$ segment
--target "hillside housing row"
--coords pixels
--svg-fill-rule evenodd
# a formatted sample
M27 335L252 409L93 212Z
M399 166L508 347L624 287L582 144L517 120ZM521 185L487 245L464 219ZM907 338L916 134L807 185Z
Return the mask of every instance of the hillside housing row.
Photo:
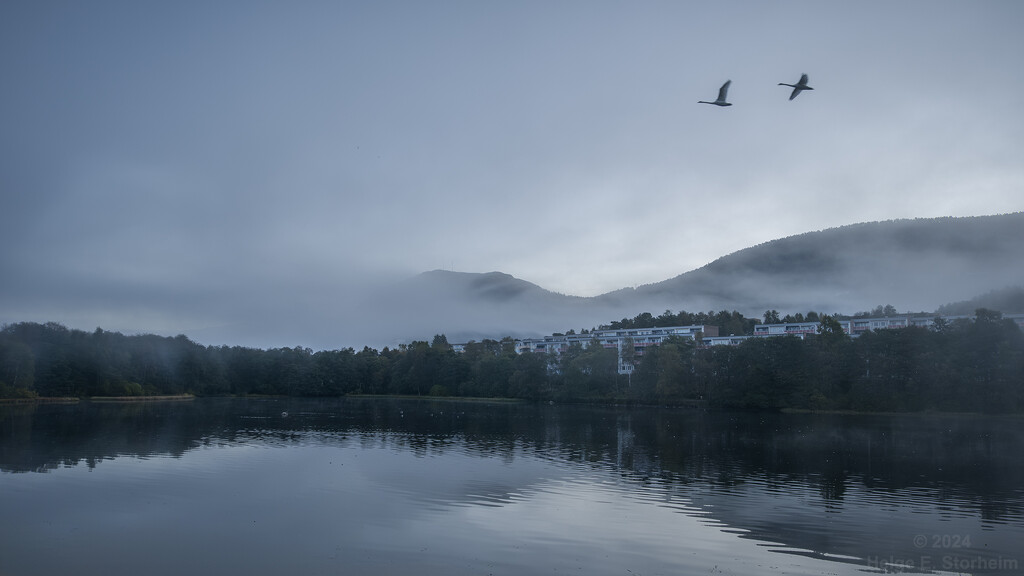
M620 374L630 374L634 368L634 363L624 359L623 348L632 344L635 360L640 360L646 348L659 345L668 338L679 337L696 341L702 346L737 345L749 338L784 336L794 336L802 339L818 333L819 321L772 324L760 324L755 326L753 335L737 336L719 336L717 326L702 325L600 330L577 334L555 334L538 338L519 339L515 343L517 353L536 353L561 354L576 342L585 348L595 341L606 348L615 348L618 353L618 370ZM838 321L846 334L856 337L868 331L912 327L931 328L935 322L935 317L905 316L891 316L878 318L855 318ZM1024 314L1009 314L1002 317L1015 322L1024 331ZM941 316L944 321L971 320L972 316Z

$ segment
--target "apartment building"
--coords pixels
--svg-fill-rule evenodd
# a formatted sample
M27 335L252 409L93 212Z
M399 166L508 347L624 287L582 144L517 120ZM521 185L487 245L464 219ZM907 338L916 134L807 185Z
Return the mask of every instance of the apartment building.
M516 353L544 353L560 355L576 342L585 348L595 342L606 348L615 348L618 353L618 370L620 374L630 374L634 369L634 363L623 360L623 347L632 344L634 361L639 361L648 347L660 345L665 340L674 336L698 341L701 346L735 346L750 338L785 336L792 336L802 339L818 333L819 321L755 325L753 336L718 336L718 326L702 325L628 329L600 330L577 334L555 334L539 338L516 340ZM932 328L936 317L903 315L878 318L855 318L838 321L845 333L855 338L868 331L912 327ZM1024 314L1005 314L1002 318L1014 321L1024 331ZM974 316L943 316L943 320L950 323L960 320L971 320Z
M635 358L639 359L647 348L659 345L670 337L679 337L692 340L696 340L718 335L718 327L705 325L599 330L577 334L556 334L539 338L516 340L516 352L521 353L534 353L541 352L558 355L566 351L571 345L578 343L585 348L595 342L606 348L613 348L617 350L619 361L619 374L631 373L634 367L632 363L623 361L623 347L632 345Z

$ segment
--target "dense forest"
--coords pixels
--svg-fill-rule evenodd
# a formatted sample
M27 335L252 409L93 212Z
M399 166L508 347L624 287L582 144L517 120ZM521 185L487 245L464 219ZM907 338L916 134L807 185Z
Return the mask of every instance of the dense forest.
M1011 321L1003 320L1000 313L980 308L973 321L937 322L935 329L907 328L870 332L854 339L844 334L833 316L814 314L820 334L804 340L793 337L750 338L738 346L702 346L690 339L672 339L634 359L637 369L629 376L617 374L617 350L576 344L560 355L517 354L512 339L470 342L462 353L454 351L443 334L396 348L320 351L303 348L260 349L199 345L184 336L126 335L97 328L93 333L67 328L59 324L17 323L0 329L0 397L133 396L175 394L329 396L368 394L499 397L539 400L662 403L702 403L712 408L777 410L785 408L890 411L1024 412L1024 333ZM744 333L749 320L735 313L705 314L721 323L725 333ZM635 328L646 322L686 320L668 312L656 318L647 313L612 325Z

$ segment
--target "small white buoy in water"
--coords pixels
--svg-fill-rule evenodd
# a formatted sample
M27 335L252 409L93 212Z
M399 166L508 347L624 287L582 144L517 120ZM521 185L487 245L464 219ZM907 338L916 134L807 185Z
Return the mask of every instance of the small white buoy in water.
M281 417L288 417L288 413L287 411L283 411L281 414Z

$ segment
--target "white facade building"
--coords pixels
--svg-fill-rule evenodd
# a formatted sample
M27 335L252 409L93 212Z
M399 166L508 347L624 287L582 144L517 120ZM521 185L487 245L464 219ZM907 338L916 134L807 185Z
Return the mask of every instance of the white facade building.
M635 358L640 359L647 347L660 345L663 341L673 336L693 340L702 339L709 336L717 336L718 326L694 325L690 326L596 330L588 333L574 334L558 334L539 338L516 340L516 349L517 353L535 353L540 352L558 355L567 350L572 344L578 343L585 348L595 341L606 348L615 348L618 354L618 370L620 374L629 374L634 370L634 364L623 361L623 346L633 345Z
M599 330L578 334L556 334L539 338L516 340L516 353L544 353L559 355L575 343L587 348L594 341L606 348L615 348L618 353L618 373L629 374L634 370L634 364L623 360L623 346L628 346L631 340L634 350L633 358L638 362L647 347L660 345L664 340L674 336L698 341L701 346L738 345L748 338L783 336L792 336L802 339L818 333L819 321L755 325L753 336L718 336L718 327L705 325ZM878 318L855 318L838 321L845 333L855 338L867 331L913 327L931 328L934 324L935 316L893 316ZM1002 318L1014 321L1024 331L1024 314L1005 314ZM943 316L944 321L971 320L974 316Z

